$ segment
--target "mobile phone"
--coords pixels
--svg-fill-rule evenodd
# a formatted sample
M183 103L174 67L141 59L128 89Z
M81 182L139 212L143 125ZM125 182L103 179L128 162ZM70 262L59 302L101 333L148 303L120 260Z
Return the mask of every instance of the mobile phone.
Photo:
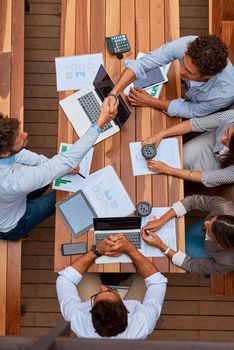
M72 255L83 254L87 252L86 245L86 243L84 242L78 242L76 243L66 243L61 245L61 247L62 255L66 256L68 255Z
M133 82L134 86L141 88L147 88L151 86L157 85L165 82L168 81L167 77L162 71L159 67L156 68L146 73L146 77L142 79L138 79Z

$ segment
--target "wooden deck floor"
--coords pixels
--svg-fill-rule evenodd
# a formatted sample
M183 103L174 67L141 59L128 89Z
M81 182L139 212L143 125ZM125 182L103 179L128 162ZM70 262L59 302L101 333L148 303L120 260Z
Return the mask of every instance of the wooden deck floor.
M30 0L31 13L26 15L25 68L25 128L29 133L29 147L36 152L40 152L48 156L55 154L57 141L57 114L58 102L55 82L54 57L59 55L60 33L60 0ZM177 339L184 340L234 340L234 298L217 297L209 296L209 278L192 274L169 274L169 285L161 317L157 325L158 329L150 338L173 340ZM30 336L43 334L47 329L55 325L61 318L55 290L56 275L53 271L54 249L54 218L50 218L33 231L29 239L23 242L22 275L22 305L21 334ZM181 0L181 33L184 35L208 31L207 6L208 0ZM196 192L202 189L196 186L186 190ZM195 216L190 216L190 221L197 220Z

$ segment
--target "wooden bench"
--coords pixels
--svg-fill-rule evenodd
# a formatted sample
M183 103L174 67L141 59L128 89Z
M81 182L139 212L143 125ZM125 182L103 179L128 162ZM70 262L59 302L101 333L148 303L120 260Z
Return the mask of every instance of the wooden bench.
M0 7L0 19L1 23L0 30L0 74L1 78L0 93L0 111L10 116L18 118L23 122L23 102L24 80L24 1L12 0L1 0ZM0 240L0 306L0 335L15 335L19 334L20 326L20 301L21 279L21 242L8 242Z
M113 79L117 80L124 68L123 62L119 60L108 52L105 45L105 36L126 33L130 41L132 50L124 55L129 58L135 58L138 51L147 52L161 46L166 42L179 37L179 4L177 0L107 0L91 1L73 0L69 1L63 0L62 5L61 38L61 56L102 52L104 57L105 65ZM181 121L179 118L170 118L161 112L148 108L132 108L132 115L121 130L121 132L109 138L95 146L91 173L111 163L120 177L130 196L135 204L141 200L147 200L155 206L168 206L183 197L183 181L166 175L161 175L134 177L132 173L129 149L129 142L137 140L139 141L161 129L166 128ZM56 215L55 250L55 272L67 266L72 262L73 258L61 256L61 243L79 240L87 242L89 247L92 243L92 233L88 233L77 239L73 238L62 221L59 215ZM169 75L169 82L162 93L162 98L180 97L180 83L178 66L173 63ZM58 119L58 142L66 142L73 143L77 137L60 107ZM108 264L103 265L93 265L90 271L107 272L130 272L135 271L134 266L130 264ZM166 257L154 258L155 263L162 272L172 272L181 271L169 262ZM177 220L178 248L184 251L184 219ZM64 198L68 194L58 190L57 200ZM60 99L74 92L60 93ZM179 137L180 151L182 146L182 141Z
M234 65L234 0L209 0L209 30L210 34L214 34L219 37L224 41L227 46L229 53L229 57ZM212 275L210 278L210 295L221 295L234 296L234 272L230 272L223 275ZM219 195L229 200L234 201L234 185L227 186L223 186L222 188L216 188L211 190L212 195Z

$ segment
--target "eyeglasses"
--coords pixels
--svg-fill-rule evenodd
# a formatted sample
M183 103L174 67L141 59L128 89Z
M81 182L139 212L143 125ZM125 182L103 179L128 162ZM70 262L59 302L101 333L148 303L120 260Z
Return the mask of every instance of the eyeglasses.
M113 293L117 294L115 293L118 292L117 288L114 288L108 287L108 290L102 291L95 294L90 297L91 305L91 307L93 307L95 302L95 299L99 294L108 292Z

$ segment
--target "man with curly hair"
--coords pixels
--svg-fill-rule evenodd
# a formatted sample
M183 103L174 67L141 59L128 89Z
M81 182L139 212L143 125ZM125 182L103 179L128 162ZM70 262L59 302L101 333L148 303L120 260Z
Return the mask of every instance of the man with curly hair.
M228 57L227 47L220 39L213 35L203 35L198 37L194 36L186 36L165 44L161 47L147 54L143 57L137 60L132 60L126 59L125 63L126 67L122 75L109 96L107 97L110 110L118 103L118 94L127 86L136 79L141 78L145 78L145 74L158 66L162 66L178 59L180 63L180 75L186 87L186 97L170 100L157 99L151 96L142 89L135 87L130 90L129 96L129 100L132 106L146 106L166 111L169 116L180 116L184 118L192 118L205 116L222 109L227 109L234 101L234 68Z

